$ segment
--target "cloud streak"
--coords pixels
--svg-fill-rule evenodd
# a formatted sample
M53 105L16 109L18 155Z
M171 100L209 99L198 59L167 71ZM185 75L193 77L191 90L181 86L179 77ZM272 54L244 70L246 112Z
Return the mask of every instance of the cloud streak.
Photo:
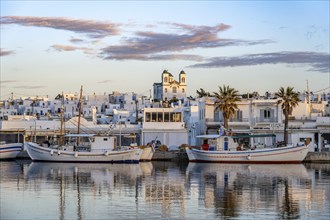
M111 80L101 80L103 81L100 81L96 82L101 84L104 83L111 83L115 81Z
M103 38L109 36L118 35L120 32L119 28L120 24L113 23L107 22L102 22L91 20L76 19L60 17L44 17L22 16L4 16L0 18L1 25L9 25L14 24L23 26L27 26L42 27L70 31L81 34L85 34L89 37L94 38Z
M59 52L68 51L79 51L79 50L84 52L86 54L95 54L94 50L90 48L84 47L79 47L68 45L52 45L51 47L55 50Z
M226 39L218 37L218 33L229 29L231 26L224 24L219 24L215 26L196 26L172 23L170 25L176 29L175 33L161 33L142 31L135 33L136 37L129 38L121 45L110 46L102 49L101 56L105 59L129 59L144 60L150 58L156 59L158 58L163 59L167 57L158 53L171 52L180 52L186 50L198 48L213 48L229 46L246 46L271 43L271 40L264 40L250 41L235 39ZM189 59L189 57L196 61L196 57L192 56L186 56L185 59ZM170 60L175 56L172 55L166 55Z
M312 71L328 73L330 70L330 55L326 53L308 52L287 52L285 51L283 52L265 53L244 55L237 57L219 57L209 58L206 62L189 66L193 68L219 68L230 67L249 66L269 64L279 64L306 65L310 66L309 71Z
M77 38L72 37L70 40L71 43L84 43L84 40L83 39Z
M14 54L16 52L9 50L5 50L1 48L0 49L0 56L6 56Z
M1 84L14 83L18 82L20 81L14 80L2 80L4 81L0 81Z
M21 86L16 86L12 88L25 89L35 89L46 88L46 86L32 86L25 85Z
M85 54L96 54L95 51L98 50L97 56L102 59L111 60L180 60L201 61L205 58L199 55L189 54L179 54L177 53L198 48L214 48L230 46L247 46L272 43L273 41L267 39L251 41L249 40L220 38L219 33L226 31L232 27L230 25L221 23L214 26L192 25L177 23L160 23L171 29L165 33L149 31L140 31L133 33L132 37L126 37L121 35L122 40L122 44L111 45L100 50L83 47L79 47L67 45L60 45L56 44L51 47L56 51L63 52L82 50ZM120 35L122 33L119 27L127 27L128 25L116 23L103 22L92 20L75 19L62 17L45 17L23 16L2 16L0 19L2 25L19 25L29 27L40 27L71 31L80 34L84 34L91 38L99 40L108 36ZM69 41L74 44L81 43L89 43L83 39L72 37ZM0 54L9 55L9 51L5 51Z

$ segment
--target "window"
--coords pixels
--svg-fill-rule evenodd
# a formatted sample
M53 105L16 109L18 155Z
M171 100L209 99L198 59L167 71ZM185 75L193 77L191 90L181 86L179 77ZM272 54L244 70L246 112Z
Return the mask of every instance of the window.
M167 88L166 87L164 91L165 91L166 94L167 92Z
M162 112L158 112L157 115L157 122L163 122L163 116Z
M172 112L170 114L171 118L170 116L171 120L171 122L181 122L181 113L180 112L176 113Z
M185 83L185 77L182 77L182 83Z
M177 88L175 87L173 87L172 90L173 93L177 93Z
M237 110L236 112L235 119L238 121L242 121L242 113L244 113L240 110Z
M182 87L182 93L186 92L185 91L184 87L183 89Z
M146 115L145 122L151 122L151 113L147 112Z
M167 77L164 77L164 82L167 83L168 79Z
M169 122L170 120L170 116L169 112L165 112L164 115L164 122Z
M271 116L270 109L265 109L264 112L264 117L265 119L269 119Z
M152 120L150 121L155 122L156 122L157 118L157 113L155 112L150 113L152 114Z

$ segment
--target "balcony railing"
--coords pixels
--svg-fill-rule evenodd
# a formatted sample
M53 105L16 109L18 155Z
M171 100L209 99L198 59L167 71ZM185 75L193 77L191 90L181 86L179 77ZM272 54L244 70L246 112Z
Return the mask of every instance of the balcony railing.
M256 117L255 120L256 123L274 123L278 122L278 118L276 117L268 118L264 118Z
M244 118L240 119L229 119L229 122L245 122L243 123L249 122L249 119L247 118ZM224 122L224 121L222 118L221 120L217 119L206 119L206 122L215 123Z

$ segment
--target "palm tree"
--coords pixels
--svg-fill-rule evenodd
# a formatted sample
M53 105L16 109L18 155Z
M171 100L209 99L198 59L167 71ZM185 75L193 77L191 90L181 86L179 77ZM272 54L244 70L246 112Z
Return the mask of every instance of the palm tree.
M281 107L285 118L284 123L284 144L287 145L288 143L288 133L287 129L288 127L289 115L291 115L293 110L293 108L297 106L299 101L298 94L297 92L293 91L293 87L287 87L286 89L283 87L281 87L278 92L275 93L276 96L281 99L278 102L278 104L282 104Z
M199 98L201 98L207 96L211 96L211 94L210 93L205 91L204 89L200 88L200 92L199 90L196 90L197 96Z
M213 92L215 99L216 97L215 104L215 110L219 110L222 111L224 119L224 125L225 129L228 129L228 120L234 116L238 108L237 106L237 102L241 101L241 99L238 93L238 91L233 88L231 88L228 86L223 85L223 87L219 87L219 92Z

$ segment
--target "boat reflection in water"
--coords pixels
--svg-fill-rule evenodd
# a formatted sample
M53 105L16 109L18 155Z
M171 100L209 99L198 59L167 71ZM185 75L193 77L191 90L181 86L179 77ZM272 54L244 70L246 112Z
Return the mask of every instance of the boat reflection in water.
M217 216L252 218L265 218L265 213L271 213L275 219L300 218L299 200L308 197L305 193L310 194L310 190L311 181L304 165L300 164L270 165L250 164L233 164L199 163L189 163L187 171L190 181L190 191L194 192L198 195L198 199L203 199L205 207L211 208L215 208ZM262 207L263 212L257 213L254 211Z
M1 182L0 219L161 219L231 219L329 219L330 211L330 164L287 164L283 165L198 163L151 162L142 162L138 164L71 163L50 163L32 162L21 164L15 161L0 163Z
M34 182L34 187L41 189L49 188L49 186L44 186L48 182L52 182L58 186L52 187L58 191L58 195L53 197L59 197L59 219L85 219L86 213L91 212L94 209L99 211L99 207L93 207L96 200L104 200L115 198L116 201L126 197L131 191L126 189L136 188L137 180L144 175L149 176L152 172L152 164L149 162L144 162L137 164L115 164L93 163L54 163L32 162L29 167L26 174L26 179L30 182ZM103 210L107 216L110 214L111 208ZM97 214L98 218L103 214ZM90 213L86 216L91 216L91 213ZM138 197L137 193L134 197ZM77 216L73 216L74 212ZM117 209L122 211L120 208Z

